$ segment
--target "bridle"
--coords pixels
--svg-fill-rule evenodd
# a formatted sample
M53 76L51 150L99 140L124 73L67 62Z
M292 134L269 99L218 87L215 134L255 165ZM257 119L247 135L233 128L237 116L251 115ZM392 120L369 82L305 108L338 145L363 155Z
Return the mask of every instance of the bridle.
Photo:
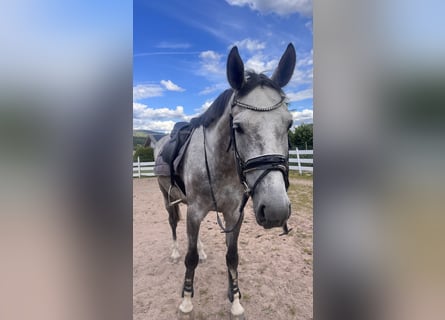
M270 107L261 108L239 101L235 93L234 99L233 97L229 118L230 118L230 141L227 149L227 153L229 151L231 146L233 146L237 170L240 182L244 189L243 197L241 203L239 211L240 214L237 223L229 230L224 227L218 213L216 199L214 194L208 165L206 148L205 145L205 130L203 127L204 133L204 150L206 169L210 185L210 189L215 210L217 214L217 221L223 233L229 233L236 229L243 219L244 212L244 208L249 198L254 195L257 186L266 176L268 174L273 171L279 171L283 174L286 190L289 188L289 172L288 157L280 154L267 154L254 157L246 160L242 159L237 146L236 137L236 130L233 124L233 118L232 111L234 107L239 107L260 112L265 112L274 110L282 106L284 100L283 96L280 101ZM247 180L246 174L258 170L263 170L254 183L252 187L249 187ZM283 228L287 229L287 225Z
M230 126L231 138L229 146L233 143L234 152L237 168L237 170L240 181L244 188L244 193L249 197L253 195L257 186L266 175L272 171L276 171L277 170L282 172L287 191L289 185L288 174L288 157L278 154L267 154L254 157L247 160L243 160L238 149L236 139L236 130L233 125L233 116L231 111L230 116ZM233 100L232 109L236 106L256 111L263 112L271 111L280 107L284 99L282 98L278 103L268 108L258 108L241 102L236 99ZM246 174L256 170L264 170L256 180L251 189L248 184Z

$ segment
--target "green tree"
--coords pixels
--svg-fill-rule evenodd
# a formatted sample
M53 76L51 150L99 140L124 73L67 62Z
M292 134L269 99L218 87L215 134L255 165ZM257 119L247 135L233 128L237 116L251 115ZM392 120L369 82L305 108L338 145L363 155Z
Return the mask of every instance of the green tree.
M288 134L289 148L291 149L295 149L296 147L294 135L294 132L290 129L289 128Z
M295 149L297 147L301 150L312 150L313 148L313 124L304 124L304 123L294 129L294 132L290 131L289 132L289 138L290 144L292 149Z
M146 138L146 137L133 136L133 150L137 150L137 149L145 144Z
M149 147L138 147L135 152L133 156L133 161L137 161L138 155L139 157L141 162L145 162L154 161L154 152L153 148Z

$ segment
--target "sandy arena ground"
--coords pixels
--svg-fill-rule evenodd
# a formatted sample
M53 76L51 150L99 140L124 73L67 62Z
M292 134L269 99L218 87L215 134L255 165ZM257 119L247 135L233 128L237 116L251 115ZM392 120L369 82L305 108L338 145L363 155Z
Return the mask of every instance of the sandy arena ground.
M292 178L289 196L292 202L292 214L288 225L293 229L288 236L278 236L281 230L277 229L265 230L256 223L250 201L247 206L239 240L239 285L242 295L241 303L245 309L247 320L284 319L312 319L312 229L312 180L308 179ZM177 229L181 257L179 263L175 264L170 261L171 247L171 233L168 221L168 215L163 206L162 196L154 177L144 179L133 179L133 229L134 234L133 255L133 304L134 320L168 320L177 319L177 314L185 270L183 261L187 244L185 228L186 206L181 204L181 220ZM210 212L204 220L200 231L205 250L208 257L206 262L199 264L195 272L194 319L229 319L231 305L227 298L227 272L225 260L225 236L220 233L214 212Z

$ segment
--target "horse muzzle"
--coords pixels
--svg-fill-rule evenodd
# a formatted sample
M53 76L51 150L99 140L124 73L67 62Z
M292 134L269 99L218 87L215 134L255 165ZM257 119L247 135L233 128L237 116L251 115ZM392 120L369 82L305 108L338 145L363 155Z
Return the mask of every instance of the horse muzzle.
M266 229L277 227L283 227L287 221L290 216L291 212L291 206L289 202L278 205L274 202L266 204L260 204L259 207L255 212L255 216L258 224Z

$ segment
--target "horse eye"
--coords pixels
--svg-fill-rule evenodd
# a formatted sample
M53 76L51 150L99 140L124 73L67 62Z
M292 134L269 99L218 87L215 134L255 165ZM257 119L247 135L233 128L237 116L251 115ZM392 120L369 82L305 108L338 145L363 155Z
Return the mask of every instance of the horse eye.
M233 125L233 129L234 128L236 132L241 134L245 132L244 131L240 125L239 123L234 123Z

